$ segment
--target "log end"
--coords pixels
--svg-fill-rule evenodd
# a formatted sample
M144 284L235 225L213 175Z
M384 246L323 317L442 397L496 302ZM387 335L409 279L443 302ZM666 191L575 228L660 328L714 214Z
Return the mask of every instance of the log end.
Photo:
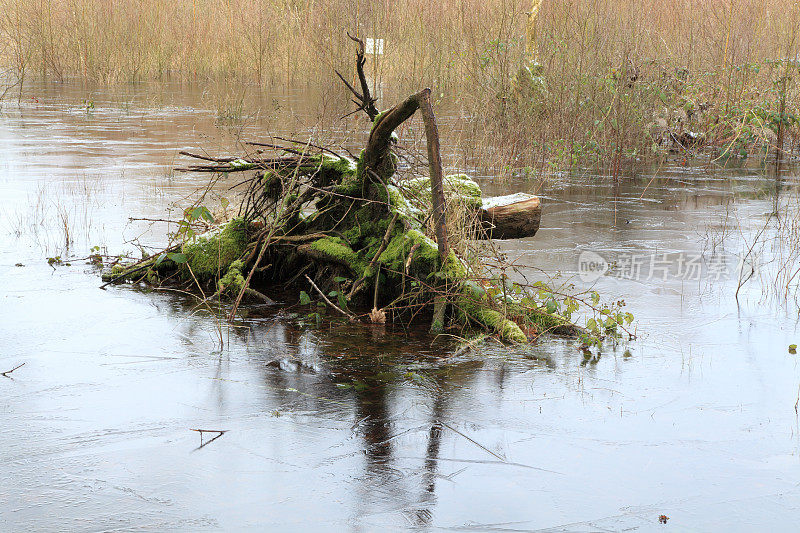
M483 200L480 216L481 222L490 239L514 239L534 236L539 228L541 216L541 205L539 197L524 193L517 193L509 195L487 198Z

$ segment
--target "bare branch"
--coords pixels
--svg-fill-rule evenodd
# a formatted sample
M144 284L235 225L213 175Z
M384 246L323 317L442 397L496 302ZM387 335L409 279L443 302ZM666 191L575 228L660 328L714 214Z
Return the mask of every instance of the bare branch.
M5 377L10 377L9 374L10 374L19 368L25 365L26 363L23 362L23 363L11 369L4 372L1 372L0 375L4 376Z
M305 277L310 283L313 288L318 292L325 302L333 308L349 318L352 322L356 320L355 316L343 310L339 307L332 303L323 292L322 292L308 275L305 275Z
M356 69L361 89L361 93L356 89L346 80L342 74L337 71L334 71L348 89L354 94L357 100L355 103L359 106L355 112L362 110L368 115L372 122L380 114L375 105L377 101L370 93L369 87L364 70L364 66L366 62L365 53L365 44L360 38L352 36L348 31L347 36L358 45L356 51ZM346 116L354 113L350 113Z

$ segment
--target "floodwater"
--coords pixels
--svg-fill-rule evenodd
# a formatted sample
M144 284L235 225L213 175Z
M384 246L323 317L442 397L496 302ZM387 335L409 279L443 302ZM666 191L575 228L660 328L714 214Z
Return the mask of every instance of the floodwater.
M296 136L331 132L333 142L355 128L363 140L364 122L331 120L347 105L344 95L283 93L257 97L263 115L239 114L235 98L225 101L188 86L130 87L116 91L34 84L18 102L4 102L0 124L0 372L26 363L0 382L0 531L601 531L677 529L699 531L795 530L800 507L800 436L797 407L800 384L799 358L787 349L800 340L794 296L773 288L772 273L797 259L766 221L776 204L787 232L799 204L791 171L780 188L758 168L660 168L627 175L618 186L588 172L553 175L543 185L519 179L501 183L481 178L490 193L536 190L543 198L542 228L536 237L501 244L530 280L556 274L580 288L595 287L605 299L623 299L636 318L637 339L586 358L572 340L548 336L532 346L504 350L494 345L452 358L452 347L418 332L326 321L320 327L300 325L291 312L250 308L235 328L227 328L182 295L117 287L100 290L98 272L81 260L94 245L139 254L136 244L162 244L166 227L128 217L168 218L207 177L172 173L179 149L229 150L237 133L251 140L276 132ZM736 295L738 260L760 235L752 254L763 267ZM598 280L579 278L579 261L598 257L616 266ZM457 111L443 115L443 145L460 120ZM50 266L46 258L58 256L71 264ZM227 430L202 436L191 429Z

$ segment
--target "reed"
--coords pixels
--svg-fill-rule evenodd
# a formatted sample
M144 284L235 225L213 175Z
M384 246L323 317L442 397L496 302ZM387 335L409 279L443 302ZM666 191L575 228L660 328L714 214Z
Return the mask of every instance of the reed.
M504 165L568 164L592 159L609 162L644 157L657 150L657 126L666 124L671 132L700 128L725 153L761 140L774 142L776 103L785 101L788 140L797 136L798 1L792 0L544 0L535 23L536 47L546 83L546 92L532 96L516 94L512 79L526 61L526 22L531 0L469 0L433 3L416 0L369 1L359 0L172 0L0 0L0 58L16 74L111 83L166 79L221 80L272 86L335 81L331 73L351 67L352 47L344 32L385 39L384 55L373 57L367 68L374 84L405 94L430 85L441 100L453 101L464 119L456 133L472 140L475 157ZM783 100L774 81L784 78Z

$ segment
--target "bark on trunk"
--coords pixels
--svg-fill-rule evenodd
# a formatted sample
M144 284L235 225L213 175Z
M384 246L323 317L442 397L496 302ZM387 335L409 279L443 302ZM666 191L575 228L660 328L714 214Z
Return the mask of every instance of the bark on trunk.
M487 198L483 200L483 206L480 213L480 219L489 238L498 239L513 239L534 236L539 228L541 216L541 206L539 197L523 193L518 193L501 197Z

